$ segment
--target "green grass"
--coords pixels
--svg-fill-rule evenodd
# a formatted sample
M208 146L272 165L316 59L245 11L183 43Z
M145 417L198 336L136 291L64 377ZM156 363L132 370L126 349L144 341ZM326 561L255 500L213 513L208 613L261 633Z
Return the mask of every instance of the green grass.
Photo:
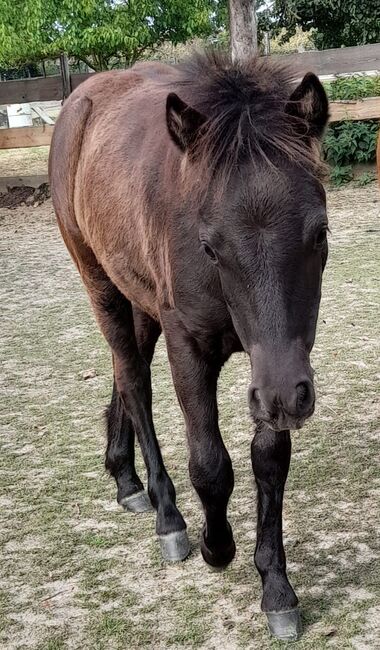
M44 642L39 646L38 650L63 650L67 647L64 639L59 637L55 637L50 639L45 642Z
M0 211L2 274L1 290L2 326L0 333L2 372L0 483L0 646L6 650L32 648L37 650L155 648L239 648L261 650L284 647L269 638L260 608L261 584L252 562L255 542L255 504L250 459L251 426L245 396L249 381L249 362L243 355L236 355L223 370L219 389L220 425L234 465L236 483L229 514L237 545L237 557L225 573L211 573L200 557L198 536L203 518L188 478L184 423L174 394L163 342L159 344L153 367L155 420L164 458L177 489L178 503L188 525L192 554L182 565L165 565L160 558L153 515L130 516L116 506L114 485L103 469L104 437L103 411L112 390L110 353L99 334L81 284L60 239L49 202L36 210ZM301 601L305 632L297 647L301 650L318 650L326 648L376 647L380 577L379 556L379 410L377 390L379 321L378 236L379 193L375 185L330 192L330 258L326 272L317 340L313 357L319 401L315 418L301 431L293 434L293 454L285 501L285 541L289 573ZM95 368L97 376L86 381L81 376L89 368ZM142 460L138 453L138 472L145 478Z

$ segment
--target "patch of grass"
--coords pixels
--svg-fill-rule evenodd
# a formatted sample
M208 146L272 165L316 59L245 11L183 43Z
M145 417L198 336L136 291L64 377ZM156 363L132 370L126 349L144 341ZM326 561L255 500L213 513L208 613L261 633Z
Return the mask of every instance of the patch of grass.
M38 646L38 650L65 650L66 647L67 649L67 644L65 642L64 638L60 637L55 637L50 639Z
M168 645L176 645L180 647L200 647L207 637L209 633L208 614L208 603L204 598L200 590L193 586L189 586L183 589L181 599L175 604L176 614L176 630L167 640Z
M94 534L87 533L87 534L81 536L81 542L91 547L100 548L111 548L114 544L114 540L111 538L107 538L103 536Z
M95 646L98 650L108 650L111 645L118 649L145 647L153 647L151 644L154 637L154 630L143 624L139 624L118 616L106 613L102 616L99 622L95 627L94 631L90 630L90 634L93 638Z
M87 561L83 567L81 584L84 590L90 591L91 590L98 587L98 581L101 579L102 575L108 573L117 568L118 564L117 560L113 559L97 558L91 555L91 561Z

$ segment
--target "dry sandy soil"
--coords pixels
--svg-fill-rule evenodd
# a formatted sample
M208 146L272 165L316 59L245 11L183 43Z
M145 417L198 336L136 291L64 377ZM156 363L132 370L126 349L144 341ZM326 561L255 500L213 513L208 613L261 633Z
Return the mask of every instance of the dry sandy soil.
M47 174L48 163L49 147L36 147L7 150L0 150L0 168L1 176L25 176L41 174Z
M202 517L188 478L184 426L172 387L164 346L161 341L153 365L156 424L163 454L177 488L179 505L187 521L192 548L190 559L179 565L167 566L161 562L152 513L136 516L124 513L116 504L114 483L103 470L104 439L102 414L111 390L111 354L99 334L78 277L58 234L50 200L38 207L0 211L1 253L1 381L0 530L1 556L0 591L0 645L4 650L121 649L150 648L261 649L281 647L277 642L269 639L260 609L260 581L252 563L255 540L255 500L249 457L252 428L245 403L250 368L244 355L238 355L224 368L219 391L221 427L234 464L236 484L230 507L230 519L235 532L238 556L224 573L212 573L202 561L197 541ZM379 270L380 192L374 184L360 189L355 187L329 193L330 258L326 272L316 347L313 354L319 399L315 417L304 429L293 434L293 455L285 502L285 537L289 574L301 600L305 632L298 649L351 648L359 650L380 648L379 411ZM83 380L83 372L94 368L93 378Z

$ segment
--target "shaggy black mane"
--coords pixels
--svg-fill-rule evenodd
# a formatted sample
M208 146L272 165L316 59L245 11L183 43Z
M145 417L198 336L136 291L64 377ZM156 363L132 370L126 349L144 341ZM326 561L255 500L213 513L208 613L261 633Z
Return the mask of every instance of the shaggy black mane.
M198 140L197 153L206 169L216 171L221 170L229 174L233 165L249 159L256 164L264 161L275 166L279 156L285 157L315 173L320 164L319 153L305 141L308 131L308 124L302 119L288 114L285 109L294 88L294 72L287 66L265 57L257 57L245 63L233 63L227 54L212 50L204 53L196 53L186 61L178 65L179 79L176 84L182 86L186 101L207 118L202 135Z

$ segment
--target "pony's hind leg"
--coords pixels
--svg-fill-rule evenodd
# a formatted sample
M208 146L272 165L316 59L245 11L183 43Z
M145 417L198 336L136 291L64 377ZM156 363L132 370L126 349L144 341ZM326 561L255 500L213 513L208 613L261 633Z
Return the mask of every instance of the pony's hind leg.
M140 444L148 475L148 492L151 503L157 512L156 531L160 539L161 551L165 560L172 561L185 559L190 551L185 522L176 505L176 496L174 486L165 468L153 423L152 412L152 396L150 366L139 351L136 337L131 304L108 279L107 287L101 294L98 290L93 297L93 305L103 332L113 352L114 364L114 375L117 389L126 412L132 423Z
M144 512L152 509L151 502L135 469L135 433L132 421L126 412L114 380L112 398L106 414L107 422L107 439L108 439L105 462L106 468L115 479L117 486L117 502L127 510L134 512ZM133 310L135 333L139 350L144 360L150 365L152 360L156 343L161 331L161 326L148 315L134 306Z
M174 561L185 559L189 553L190 549L186 531L186 524L176 505L176 495L174 487L165 467L153 424L150 368L139 349L131 303L115 286L97 261L92 251L85 243L78 229L68 232L59 219L60 228L66 244L78 268L89 295L99 326L113 353L115 386L127 416L131 421L139 441L148 475L148 490L150 501L157 512L156 523L156 531L159 536L161 548L164 559Z
M115 479L117 487L117 502L127 510L134 512L144 512L152 509L152 505L141 481L135 470L135 431L131 420L126 413L114 380L111 402L106 412L107 428L107 446L105 462L106 468Z

